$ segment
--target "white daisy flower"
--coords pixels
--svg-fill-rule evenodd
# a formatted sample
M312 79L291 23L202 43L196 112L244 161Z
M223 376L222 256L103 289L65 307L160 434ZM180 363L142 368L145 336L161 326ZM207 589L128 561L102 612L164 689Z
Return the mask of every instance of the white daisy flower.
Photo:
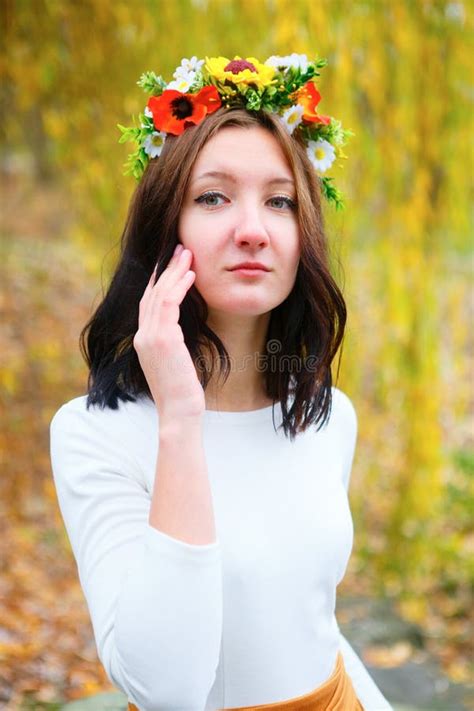
M265 62L266 65L271 66L277 69L283 69L285 70L289 68L299 69L303 73L307 71L308 67L308 60L305 54L292 53L291 55L283 56L272 55Z
M167 85L167 89L172 89L187 93L194 82L197 74L204 63L204 60L198 60L196 56L194 56L189 59L184 58L173 74L174 80Z
M204 63L204 60L198 60L196 56L194 56L189 59L183 58L180 65L176 69L173 75L174 80L167 85L166 89L176 90L184 93L188 92L194 82L199 71Z
M265 61L265 65L273 67L277 69L282 68L282 69L287 68L288 64L287 63L287 57L283 57L276 55L272 55Z
M185 73L183 71L183 75L177 77L167 85L166 90L176 90L182 93L188 92L194 81L196 75L195 72L191 72Z
M292 53L287 59L289 60L290 66L301 71L301 73L305 73L308 68L308 59L306 54L302 54Z
M307 154L313 166L320 172L324 172L331 166L335 159L335 150L331 143L323 139L319 139L316 141L308 140L307 150L306 148Z
M175 79L176 79L183 75L183 72L187 73L192 72L195 74L200 71L201 68L204 63L204 60L198 60L196 56L192 56L190 59L184 58L181 60L181 64L177 67L173 75Z
M289 107L280 117L285 127L290 135L291 135L296 127L302 122L302 118L304 111L304 107L298 104Z
M193 70L189 70L185 68L179 67L178 67L174 73L173 75L174 79L178 80L181 79L193 78L195 77L197 73Z
M162 150L167 133L159 131L155 131L146 137L143 142L142 146L146 154L152 158L158 157Z

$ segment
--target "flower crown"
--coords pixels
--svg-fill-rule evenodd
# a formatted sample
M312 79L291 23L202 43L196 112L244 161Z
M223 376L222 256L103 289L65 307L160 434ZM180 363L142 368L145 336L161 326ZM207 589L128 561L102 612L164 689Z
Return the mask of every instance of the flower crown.
M213 57L199 60L194 56L190 59L183 59L173 74L173 80L169 83L152 71L144 72L137 83L146 93L151 94L143 113L139 115L140 126L127 127L117 124L122 134L118 142L133 141L138 144L135 152L130 154L126 163L124 175L132 174L136 179L140 179L150 159L159 157L167 134L180 135L189 126L198 124L207 116L222 106L228 108L243 107L250 111L265 110L278 116L289 134L301 135L306 145L307 154L319 177L322 194L339 209L345 208L342 193L332 184L333 178L319 175L327 170L336 158L347 158L342 149L348 137L356 134L341 127L341 122L332 117L319 114L317 108L321 97L313 78L320 75L317 70L328 64L326 59L307 60L306 55L293 54L289 56L271 56L263 64L253 57L243 59L237 56L232 60L222 57Z

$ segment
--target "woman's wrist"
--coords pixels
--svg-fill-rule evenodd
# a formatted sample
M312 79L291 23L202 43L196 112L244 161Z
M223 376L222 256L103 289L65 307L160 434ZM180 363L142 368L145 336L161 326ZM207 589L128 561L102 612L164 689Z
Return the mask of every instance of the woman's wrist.
M173 438L173 440L183 438L187 438L191 436L195 433L201 433L202 427L202 415L193 415L191 416L170 417L164 416L160 416L158 421L159 425L159 436L160 440Z

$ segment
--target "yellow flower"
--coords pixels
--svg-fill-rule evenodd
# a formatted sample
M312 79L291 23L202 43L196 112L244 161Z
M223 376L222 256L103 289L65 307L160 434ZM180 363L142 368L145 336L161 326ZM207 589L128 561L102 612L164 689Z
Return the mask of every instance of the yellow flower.
M226 80L236 84L255 84L257 88L262 90L267 86L275 82L274 77L276 73L276 68L262 64L255 58L249 57L245 59L235 56L233 60L223 57L206 57L205 65L205 69L211 77L224 84Z

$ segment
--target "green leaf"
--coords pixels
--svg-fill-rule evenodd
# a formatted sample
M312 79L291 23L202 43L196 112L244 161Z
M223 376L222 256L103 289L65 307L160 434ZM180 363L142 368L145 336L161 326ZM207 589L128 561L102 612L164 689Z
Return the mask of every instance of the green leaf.
M320 183L323 196L330 202L334 203L336 210L344 210L346 206L345 205L342 193L334 186L330 183L333 181L333 178L327 177L320 177Z
M148 71L143 73L137 83L146 93L156 95L154 96L161 95L167 84L162 77L157 75L154 71Z
M250 110L259 110L262 105L262 95L257 92L256 90L249 88L245 94L246 102L246 108Z

